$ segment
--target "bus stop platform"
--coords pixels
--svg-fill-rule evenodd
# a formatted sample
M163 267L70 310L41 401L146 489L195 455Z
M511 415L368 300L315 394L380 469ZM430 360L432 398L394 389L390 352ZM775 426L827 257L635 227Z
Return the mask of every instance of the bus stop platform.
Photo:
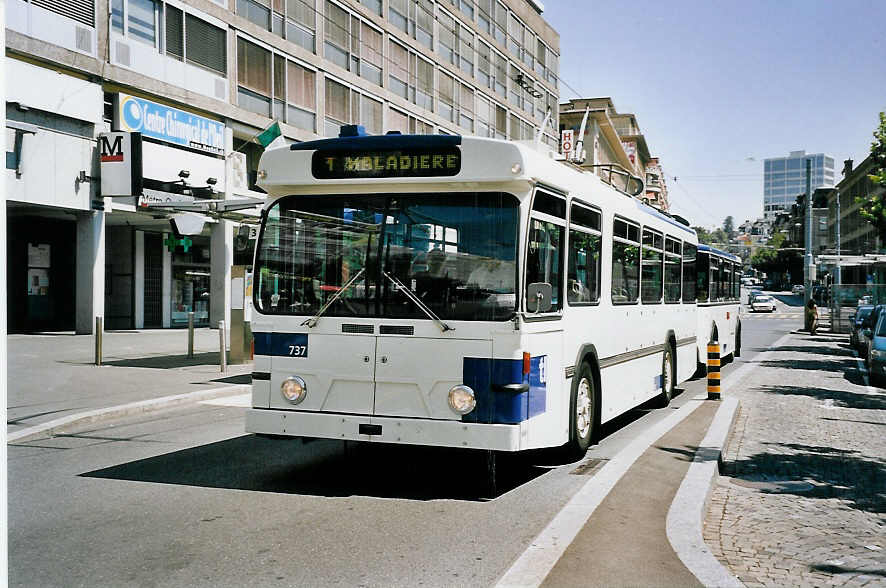
M228 364L225 373L220 371L219 333L217 329L195 328L193 357L188 357L188 331L167 329L120 331L106 331L103 336L102 366L95 366L95 341L92 335L75 335L70 332L7 335L7 441L19 441L34 434L48 434L54 425L69 423L71 418L97 420L127 415L108 407L123 407L133 412L171 406L176 403L246 392L251 381L252 362L236 365Z

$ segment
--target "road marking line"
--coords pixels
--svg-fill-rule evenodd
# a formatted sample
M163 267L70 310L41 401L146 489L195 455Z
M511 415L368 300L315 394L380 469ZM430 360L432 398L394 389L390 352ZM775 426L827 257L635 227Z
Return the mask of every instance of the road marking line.
M498 581L495 587L536 587L542 584L559 559L587 522L594 511L633 464L651 445L692 413L707 397L707 393L702 393L634 440L598 471L596 475L587 481L530 544ZM728 376L729 385L735 385L743 380L756 367L756 363L747 363ZM769 346L769 350L780 346L793 336L788 333ZM765 351L755 358L771 351Z
M734 397L726 397L714 418L676 494L667 514L666 529L668 540L679 558L690 572L705 586L721 586L733 588L744 586L732 573L715 558L703 538L703 526L708 508L710 493L719 473L719 462L728 440L739 401ZM787 333L729 376L729 387L739 386L757 365L793 337L794 333Z
M638 458L657 440L696 410L707 397L706 393L697 396L641 435L635 439L615 457L609 461L579 489L569 502L564 506L518 558L496 584L497 587L534 587L540 585L586 523L597 507Z

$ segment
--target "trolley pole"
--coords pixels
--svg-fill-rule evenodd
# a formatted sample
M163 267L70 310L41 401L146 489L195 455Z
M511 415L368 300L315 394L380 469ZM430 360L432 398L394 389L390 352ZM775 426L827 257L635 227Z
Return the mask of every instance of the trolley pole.
M707 346L707 388L708 400L720 400L721 396L721 380L720 367L721 363L720 356L720 345L718 342L710 341Z
M220 356L220 370L222 373L226 372L227 363L226 350L226 342L225 321L219 321L219 334Z
M191 310L188 314L188 351L187 356L189 359L194 357L194 317L195 313Z
M95 333L94 337L95 341L95 366L102 366L102 358L103 352L102 347L103 325L103 321L102 317L98 316L95 319Z
M812 218L813 214L811 182L811 158L806 158L806 225L805 246L804 269L804 303L808 304L812 297L812 270L813 264L812 237L813 225ZM812 325L806 324L806 330L810 329Z

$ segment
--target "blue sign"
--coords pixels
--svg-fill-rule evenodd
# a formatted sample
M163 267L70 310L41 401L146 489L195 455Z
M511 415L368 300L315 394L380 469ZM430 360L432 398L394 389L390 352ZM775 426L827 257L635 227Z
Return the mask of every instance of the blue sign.
M225 125L219 122L147 100L120 93L118 106L119 124L121 130L132 132L140 132L143 136L215 154L224 154L225 136Z

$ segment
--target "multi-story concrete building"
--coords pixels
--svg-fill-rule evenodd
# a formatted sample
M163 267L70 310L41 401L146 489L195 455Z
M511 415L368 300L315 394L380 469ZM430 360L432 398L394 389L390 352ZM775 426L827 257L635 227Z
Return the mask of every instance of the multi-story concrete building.
M183 326L191 310L199 323L214 325L230 313L230 265L251 263L251 247L234 237L234 222L208 222L203 233L187 238L172 233L166 212L139 207L139 200L255 196L256 167L262 151L254 137L277 119L286 138L298 141L336 135L343 124L363 124L369 133L460 133L521 140L534 138L550 109L553 116L541 139L554 148L557 144L559 36L541 16L541 5L533 0L15 0L6 3L7 145L9 328L13 331L55 329L91 333L95 316L104 316L108 329ZM117 142L96 142L105 131L141 132L141 158L131 193L101 194L102 166L123 157Z
M764 159L764 218L772 219L778 211L787 210L795 203L797 196L806 192L806 161L811 159L811 186L813 190L817 188L834 186L834 158L823 153L813 154L808 154L804 151L792 151L788 157Z
M846 160L843 172L844 177L828 195L828 211L829 249L836 253L837 198L839 197L840 239L840 253L847 256L879 253L883 244L878 242L878 236L875 227L859 215L861 204L857 199L866 199L879 192L883 192L883 188L878 186L868 177L874 169L874 163L870 157L868 157L853 169L851 160Z
M575 99L560 105L560 130L571 129L578 133L586 110L590 109L583 139L583 147L587 157L582 165L602 175L608 173L607 164L616 164L645 181L645 189L642 198L651 204L663 210L668 211L667 189L664 175L658 157L651 157L645 138L634 114L617 112L610 97ZM576 144L580 138L575 137Z

